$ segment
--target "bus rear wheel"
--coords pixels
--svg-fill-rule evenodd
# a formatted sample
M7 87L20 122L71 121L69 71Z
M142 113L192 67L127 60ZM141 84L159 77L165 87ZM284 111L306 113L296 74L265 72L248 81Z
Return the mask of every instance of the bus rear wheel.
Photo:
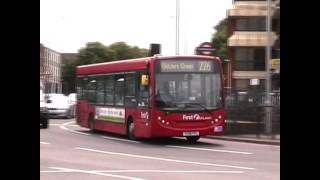
M130 120L128 123L128 127L127 130L128 128L127 132L128 131L127 135L128 133L128 138L132 140L136 140L136 138L134 134L135 129L135 125L133 121L134 120Z
M94 120L92 115L89 116L89 122L88 120L89 125L88 125L91 132L95 132L94 125L95 127L94 122Z
M200 138L200 136L188 136L190 137L186 137L188 142L192 144L195 144Z

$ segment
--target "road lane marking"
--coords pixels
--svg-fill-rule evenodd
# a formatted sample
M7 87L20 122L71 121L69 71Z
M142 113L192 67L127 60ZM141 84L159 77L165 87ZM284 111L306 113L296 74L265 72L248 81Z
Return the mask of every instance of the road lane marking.
M69 122L64 123L59 126L60 128L68 131L74 133L85 135L89 136L90 135L92 134L80 132L73 130L70 129L66 127L68 125L72 123L74 123L74 121L71 121Z
M63 173L68 172L72 172L74 171L60 170L42 170L44 171L40 171L40 173Z
M229 153L244 154L249 155L254 153L248 152L235 151L227 150L223 150L213 149L201 148L187 147L183 146L179 146L165 145L168 147L176 148L187 149L194 150L209 151L220 152Z
M234 140L217 139L203 137L203 138L200 139L202 140L206 140L203 142L212 142L212 140L217 141L215 142L219 141L227 143L247 145L248 147L248 145L251 146L258 146L273 147L279 147L280 145L279 143L279 145L263 144L256 143L250 142L232 141ZM262 138L261 140L263 140Z
M137 143L141 143L142 142L130 140L118 138L109 137L103 136L100 137L107 139L114 140L115 140L127 142Z
M40 144L46 144L47 145L51 143L45 142L41 142L40 140Z
M226 173L235 174L244 173L244 171L225 171L207 170L90 170L90 172L107 173ZM73 172L75 171L65 170L43 170L45 171L40 171L40 173L60 173Z
M191 161L178 160L174 159L161 158L157 157L147 156L137 155L131 154L121 153L106 151L92 149L79 147L76 147L75 149L87 151L102 153L107 154L117 155L131 157L146 159L147 159L172 162L190 164L202 165L211 166L222 167L231 168L244 169L249 170L253 170L256 168L238 166L228 165L219 164L207 163Z
M133 177L128 176L124 176L111 174L103 173L92 171L81 170L73 169L66 168L54 167L49 167L50 169L65 170L71 172L77 172L89 174L99 175L103 176L112 177L124 179L135 180L145 180L145 179Z
M105 172L114 173L147 173L245 173L242 171L221 171L203 170L105 170L107 171L101 170L92 170L96 172L101 172L101 173Z
M61 124L50 124L50 126L59 126L63 124ZM79 125L73 124L71 125L67 125L70 126L75 127L79 127Z

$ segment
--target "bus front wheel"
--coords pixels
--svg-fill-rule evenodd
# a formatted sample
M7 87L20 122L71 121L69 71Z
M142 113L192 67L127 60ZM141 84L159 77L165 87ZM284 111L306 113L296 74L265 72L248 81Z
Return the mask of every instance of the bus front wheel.
M200 136L188 136L190 137L186 137L188 142L193 144L197 142L200 138Z
M136 140L136 138L134 134L135 126L134 122L132 121L134 120L130 120L128 124L128 138L132 140Z

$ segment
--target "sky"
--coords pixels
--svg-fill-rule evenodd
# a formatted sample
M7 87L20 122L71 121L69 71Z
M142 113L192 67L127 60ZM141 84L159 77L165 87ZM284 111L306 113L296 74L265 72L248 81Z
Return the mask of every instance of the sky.
M62 53L76 53L80 48L85 47L87 42L100 42L107 46L115 42L125 42L131 46L137 46L140 48L150 48L150 43L157 43L161 44L161 55L175 55L176 51L176 0L40 0L40 43L49 48ZM226 11L232 7L232 0L180 0L179 47L179 55L193 55L195 48L203 42L211 42L212 34L215 32L214 27L218 22L226 17Z

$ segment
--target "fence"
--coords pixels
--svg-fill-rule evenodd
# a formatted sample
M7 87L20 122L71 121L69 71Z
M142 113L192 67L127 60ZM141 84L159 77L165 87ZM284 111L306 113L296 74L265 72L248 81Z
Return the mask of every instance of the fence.
M250 92L234 92L227 94L225 102L226 107L227 119L227 125L226 134L253 134L260 135L265 133L265 118L266 116L264 103L266 99L266 93ZM272 114L272 134L280 134L280 92L271 92Z

